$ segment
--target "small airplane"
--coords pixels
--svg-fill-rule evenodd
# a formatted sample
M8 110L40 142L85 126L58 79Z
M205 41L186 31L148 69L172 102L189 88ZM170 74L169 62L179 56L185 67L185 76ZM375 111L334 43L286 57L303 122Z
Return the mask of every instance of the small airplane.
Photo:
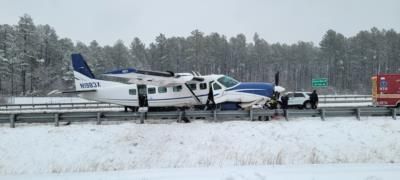
M278 85L279 81L279 74L275 76L275 84L270 83L248 82L240 82L226 75L212 74L203 76L196 72L190 73L180 73L140 70L131 68L121 69L105 73L102 75L127 79L128 83L96 79L86 62L81 54L71 54L74 73L76 91L64 92L67 93L78 93L78 96L85 99L121 105L125 107L125 112L128 107L132 109L142 107L185 107L204 106L209 104L234 107L239 108L250 108L255 105L263 105L277 94L286 90Z

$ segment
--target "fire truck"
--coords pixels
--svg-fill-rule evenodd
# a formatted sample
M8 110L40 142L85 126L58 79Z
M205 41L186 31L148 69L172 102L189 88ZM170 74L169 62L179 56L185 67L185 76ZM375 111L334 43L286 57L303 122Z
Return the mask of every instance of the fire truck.
M372 81L372 95L373 105L377 106L396 107L400 107L400 74L381 74L371 77Z

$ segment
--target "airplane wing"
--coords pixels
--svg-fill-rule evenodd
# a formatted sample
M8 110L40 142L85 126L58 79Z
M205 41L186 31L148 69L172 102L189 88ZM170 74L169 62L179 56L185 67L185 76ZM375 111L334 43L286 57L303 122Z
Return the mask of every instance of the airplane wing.
M70 91L64 91L60 93L79 93L92 92L96 92L96 89L93 89L89 90L84 90Z
M199 77L194 77L192 74L188 73L177 73L169 72L153 71L139 70L131 68L126 68L128 69L122 69L109 72L102 74L104 75L114 77L118 77L128 79L130 83L151 85L168 87L172 86L181 85L189 81L195 80L196 81L202 81L203 79Z

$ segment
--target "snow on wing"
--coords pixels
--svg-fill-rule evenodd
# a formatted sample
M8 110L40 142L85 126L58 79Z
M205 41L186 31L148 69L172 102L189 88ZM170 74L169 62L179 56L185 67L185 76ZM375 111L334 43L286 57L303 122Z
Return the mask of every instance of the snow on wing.
M193 75L192 75L188 73L181 73L175 74L171 72L167 72L149 71L139 70L131 68L127 68L129 69L122 69L104 73L104 75L114 77L118 77L128 79L130 83L151 85L168 87L172 86L181 85L193 79Z

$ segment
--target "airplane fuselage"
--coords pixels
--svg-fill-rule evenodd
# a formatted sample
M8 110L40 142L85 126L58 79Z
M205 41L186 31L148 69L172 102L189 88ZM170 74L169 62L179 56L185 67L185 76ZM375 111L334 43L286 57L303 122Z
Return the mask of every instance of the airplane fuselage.
M210 88L212 88L215 103L230 102L236 102L242 104L251 103L257 101L257 103L264 103L272 96L273 90L273 85L268 83L237 83L231 87L227 87L217 80L224 75L210 75L208 76L202 76L205 80L202 82L188 82L187 85L179 85L171 87L162 87L151 85L144 85L116 83L113 86L103 87L102 82L94 80L91 82L80 83L79 86L91 88L95 88L96 92L81 93L79 96L86 99L122 105L125 106L139 106L139 95L144 94L147 98L148 106L153 107L161 107L172 106L179 107L186 106L201 105L206 103L209 95Z
M210 103L214 104L229 103L236 103L243 108L250 107L255 104L264 105L266 101L273 97L276 92L282 91L280 87L270 83L246 83L240 82L228 76L215 74L202 76L198 74L148 71L129 68L113 71L103 74L108 76L129 79L129 84L112 81L108 81L95 78L95 77L81 54L72 54L72 63L74 71L75 85L75 91L80 97L91 100L116 104L125 106L140 107L144 106L153 107L169 107L173 106L178 107L187 106L204 105Z

